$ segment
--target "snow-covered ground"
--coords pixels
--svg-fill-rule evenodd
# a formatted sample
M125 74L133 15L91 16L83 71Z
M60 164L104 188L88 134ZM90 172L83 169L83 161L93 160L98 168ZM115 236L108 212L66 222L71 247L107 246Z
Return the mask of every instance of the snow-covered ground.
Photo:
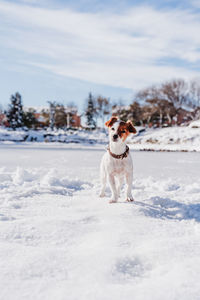
M137 150L173 151L196 151L200 152L200 128L194 128L187 126L189 127L179 127L151 129L137 128L138 134L129 136L129 143L131 148ZM100 148L107 143L108 139L107 134L107 130L96 130L91 132L86 130L79 130L75 131L71 130L66 131L62 130L51 131L47 130L34 131L34 130L27 131L21 130L12 131L5 128L0 127L0 144L8 143L16 143L23 142L27 143L31 142L50 143L48 142L71 144L72 146L76 144L85 146L92 145L100 146Z
M91 131L79 129L80 130L64 130L60 129L52 131L50 129L44 130L27 130L19 129L14 131L0 126L0 143L8 141L13 142L46 142L44 143L53 142L57 142L70 144L71 143L76 144L74 143L81 144L79 143L88 144L105 144L107 141L107 136L106 131L99 130Z
M0 290L0 299L13 300L23 299L36 300L113 300L148 300L199 299L200 291L199 279L200 269L200 153L132 152L134 167L134 183L133 194L135 199L135 203L125 203L123 194L118 204L109 204L109 189L106 198L99 198L99 164L104 150L90 149L71 149L66 145L59 146L55 144L41 145L11 145L1 144L0 149Z
M200 128L184 127L169 127L167 128L149 129L136 136L132 138L131 142L133 143L133 148L140 150L173 151L196 151L200 152Z

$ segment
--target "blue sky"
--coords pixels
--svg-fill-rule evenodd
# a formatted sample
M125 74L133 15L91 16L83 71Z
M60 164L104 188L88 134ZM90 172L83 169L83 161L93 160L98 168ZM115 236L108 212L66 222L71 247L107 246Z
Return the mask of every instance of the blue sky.
M200 2L196 0L186 1L156 0L143 1L91 0L68 1L42 0L0 1L0 103L5 107L8 103L11 94L18 91L22 94L24 106L44 106L48 100L61 102L65 104L73 102L81 109L90 91L95 95L102 95L110 98L114 101L121 99L127 103L131 101L135 92L144 87L174 78L180 78L191 79L200 77Z

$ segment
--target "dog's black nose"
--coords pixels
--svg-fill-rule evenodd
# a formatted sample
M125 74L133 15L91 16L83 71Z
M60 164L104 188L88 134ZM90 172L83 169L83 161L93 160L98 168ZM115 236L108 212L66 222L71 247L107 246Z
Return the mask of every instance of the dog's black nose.
M118 137L118 135L116 133L114 136L113 134L113 138L115 141Z

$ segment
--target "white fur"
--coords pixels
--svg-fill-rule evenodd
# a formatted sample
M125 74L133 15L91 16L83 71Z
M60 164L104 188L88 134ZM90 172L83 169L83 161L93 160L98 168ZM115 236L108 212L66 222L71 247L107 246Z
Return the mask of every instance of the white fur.
M120 195L120 190L125 178L127 183L126 198L127 201L134 201L131 192L132 188L133 172L133 167L131 155L128 152L128 156L122 159L117 159L111 156L108 150L104 155L102 159L100 169L101 185L101 189L100 198L105 196L106 183L108 179L112 194L110 202L117 202L118 198ZM109 130L109 144L111 152L117 155L123 154L126 150L126 141L123 141L122 138L118 137L117 141L113 141L113 135L117 133L120 121L116 121L113 125Z

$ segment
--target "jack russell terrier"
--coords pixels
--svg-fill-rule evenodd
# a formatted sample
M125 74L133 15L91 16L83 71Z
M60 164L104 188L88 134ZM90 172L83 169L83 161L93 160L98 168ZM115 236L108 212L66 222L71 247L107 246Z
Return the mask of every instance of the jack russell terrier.
M100 197L104 197L105 195L106 182L107 178L111 189L112 195L109 203L113 203L117 202L120 192L121 187L124 181L125 176L127 185L126 197L126 201L134 201L131 193L133 176L133 167L131 155L129 153L129 148L126 144L126 139L130 133L136 133L136 130L133 125L131 121L124 122L120 120L116 117L111 117L111 119L104 124L109 128L109 145L107 151L104 155L102 159L100 168L101 182L101 190ZM116 178L117 180L117 186L116 183Z

